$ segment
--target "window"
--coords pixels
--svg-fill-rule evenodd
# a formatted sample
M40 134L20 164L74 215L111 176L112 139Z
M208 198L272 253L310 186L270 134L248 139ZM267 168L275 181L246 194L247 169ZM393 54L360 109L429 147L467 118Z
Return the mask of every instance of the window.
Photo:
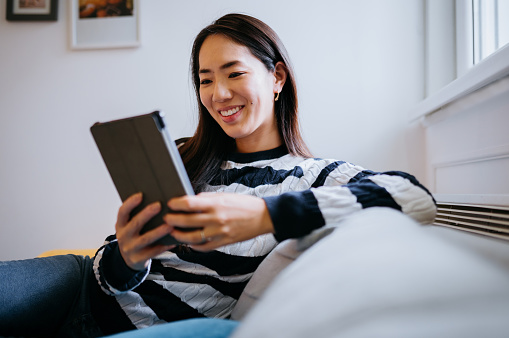
M473 45L473 64L476 64L509 42L509 0L472 0Z
M424 0L425 22L425 86L424 99L409 114L410 120L414 121L424 116L437 111L442 107L489 84L497 81L509 75L509 0Z
M457 73L458 77L464 74L475 65L505 45L509 43L509 0L456 0L455 6L456 36Z

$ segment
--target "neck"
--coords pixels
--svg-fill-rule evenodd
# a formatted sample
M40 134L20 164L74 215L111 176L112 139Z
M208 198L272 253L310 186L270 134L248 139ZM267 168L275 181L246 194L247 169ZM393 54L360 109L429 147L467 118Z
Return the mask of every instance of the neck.
M276 131L275 135L265 135L264 137L256 139L251 138L247 139L236 139L236 151L240 153L251 153L273 149L278 147L282 145L282 141L280 136L278 132Z

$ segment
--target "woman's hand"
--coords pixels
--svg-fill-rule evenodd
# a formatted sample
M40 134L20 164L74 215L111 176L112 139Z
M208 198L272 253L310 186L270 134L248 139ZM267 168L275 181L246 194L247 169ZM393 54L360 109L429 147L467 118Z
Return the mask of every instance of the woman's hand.
M183 243L187 243L194 249L200 251L209 251L221 246L250 239L262 234L274 232L273 224L265 203L261 198L247 195L220 193L201 193L195 196L187 196L171 199L167 204L173 211L186 213L170 213L164 216L165 221L170 227L187 228L202 228L198 230L188 231L172 230L171 235Z
M169 246L159 245L153 245L154 242L171 232L172 228L165 224L155 228L141 235L140 232L142 228L149 220L160 212L162 206L157 202L149 205L142 210L129 220L130 214L132 210L142 202L142 194L138 193L128 198L119 209L117 220L115 227L120 252L124 260L129 267L134 270L142 270L147 267L149 260L157 255L174 247L174 245Z

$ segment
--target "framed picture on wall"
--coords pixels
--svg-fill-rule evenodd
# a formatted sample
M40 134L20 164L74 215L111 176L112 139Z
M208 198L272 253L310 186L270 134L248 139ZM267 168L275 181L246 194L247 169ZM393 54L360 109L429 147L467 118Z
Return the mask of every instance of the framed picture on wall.
M58 0L7 0L6 11L6 19L9 21L57 21L58 4Z
M70 37L71 49L88 49L121 48L138 47L140 43L139 20L139 0L111 0L107 1L89 0L71 0L70 11L71 24Z

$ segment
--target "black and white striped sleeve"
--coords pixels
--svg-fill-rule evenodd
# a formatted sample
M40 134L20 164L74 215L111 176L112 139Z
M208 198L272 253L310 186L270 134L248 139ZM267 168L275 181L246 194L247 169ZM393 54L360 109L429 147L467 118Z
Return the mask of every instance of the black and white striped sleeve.
M150 267L140 271L135 271L129 268L123 259L120 253L117 240L114 235L107 238L106 243L98 251L95 256L93 268L96 279L102 290L109 295L116 295L124 293L133 289L142 283L149 273Z
M388 207L401 211L422 224L433 222L436 212L436 204L428 190L418 182L416 178L406 173L397 171L379 172L370 171L346 162L338 161L329 164L323 168L310 189L302 191L289 192L276 196L264 197L275 228L275 236L278 241L290 238L296 238L304 236L321 227L334 225L350 214L369 207Z

